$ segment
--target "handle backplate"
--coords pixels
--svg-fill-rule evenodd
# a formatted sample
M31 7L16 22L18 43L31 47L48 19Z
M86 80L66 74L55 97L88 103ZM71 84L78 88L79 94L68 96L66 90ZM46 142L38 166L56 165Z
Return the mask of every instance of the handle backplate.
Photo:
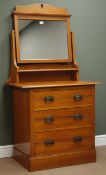
M73 119L77 120L81 120L83 116L80 114L75 114L74 116L73 114Z
M54 117L52 116L48 116L44 118L45 123L49 123L47 124L53 123L54 119Z
M78 101L82 100L82 95L78 94L76 95L74 95L73 98L75 101Z
M45 103L50 103L54 101L54 97L52 96L48 96L44 97L44 99Z
M53 140L47 140L45 141L44 142L45 146L51 146L55 144L55 141Z
M83 138L82 136L77 136L73 138L74 142L82 142Z

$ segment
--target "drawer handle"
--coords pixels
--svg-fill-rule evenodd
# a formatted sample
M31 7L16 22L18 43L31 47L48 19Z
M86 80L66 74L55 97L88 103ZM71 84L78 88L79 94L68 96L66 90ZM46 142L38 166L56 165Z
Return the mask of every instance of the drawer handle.
M76 120L81 120L83 116L80 114L76 114L72 116L74 117L73 118Z
M73 96L73 98L75 101L79 101L82 100L82 95L76 94L78 95Z
M45 143L45 146L51 146L55 144L55 141L53 140L47 140L43 143Z
M54 97L52 96L48 96L44 97L44 99L45 103L49 103L54 101Z
M78 136L77 136L73 138L74 142L82 142L83 138L84 137Z
M48 116L47 118L46 116L44 120L46 124L47 122L48 124L53 122L54 120L53 116Z

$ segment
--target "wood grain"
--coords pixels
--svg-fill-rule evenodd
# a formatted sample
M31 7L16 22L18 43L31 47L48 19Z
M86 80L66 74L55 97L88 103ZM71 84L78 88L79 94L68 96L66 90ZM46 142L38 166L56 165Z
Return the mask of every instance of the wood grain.
M21 151L22 152L28 155L30 154L30 126L29 126L30 124L29 119L30 121L28 114L28 99L27 101L28 96L27 91L25 91L18 89L14 89L13 92L13 101L14 117L14 143L15 147Z
M89 106L94 105L94 100L93 95L94 95L93 91L93 87L91 86L87 86L85 87L81 87L83 88L78 87L71 89L73 88L67 89L59 89L55 90L55 89L48 90L32 91L31 92L31 98L33 102L33 110L41 110L43 108L49 108L56 107L60 106L61 108L65 106L72 106L74 107L80 105L80 106L83 105ZM44 100L48 97L52 97L53 99L53 101L51 102L46 102L46 100ZM79 100L75 100L74 96L75 98L77 95L81 96L81 99Z
M12 30L11 37L11 61L10 72L10 76L8 81L6 82L11 83L9 82L15 83L19 83L19 73L18 75L19 68L17 64L16 58L16 54L15 50L16 52L15 39L15 34L14 30Z
M46 131L42 133L43 132L33 133L33 143L43 143L44 141L49 139L57 141L62 141L66 140L73 139L73 137L78 136L86 137L90 137L91 135L91 127L85 127L85 126L82 128L70 129L62 130L58 130L60 131L56 130L47 132Z
M38 82L53 81L64 81L71 80L71 76L70 71L50 71L49 73L46 71L34 71L36 72L30 71L32 72L20 72L19 76L20 78L20 82L27 82L29 85L29 81L32 82Z
M19 14L17 15L22 14L26 14L24 15L32 14L30 15L35 14L39 14L44 16L45 15L49 15L49 16L51 15L56 16L54 15L59 16L69 16L69 14L67 10L68 9L58 7L56 6L51 5L47 4L39 3L34 4L21 6L16 6L16 8L14 12L12 13L15 14Z
M25 89L33 89L42 88L40 89L45 88L43 89L47 88L51 88L56 87L54 88L59 87L61 88L66 87L76 87L81 86L82 89L82 86L93 85L93 86L97 84L100 84L99 80L97 83L97 81L93 82L95 81L49 81L41 82L43 81L39 82L41 81L37 82L33 82L29 81L31 82L22 82L18 83L6 82L7 85L13 87Z
M57 154L49 156L40 156L32 157L30 158L18 150L16 149L14 149L14 152L16 156L14 157L16 161L17 160L20 163L30 171L35 171L47 169L60 167L73 165L77 164L88 163L95 162L96 160L96 153L95 149L88 150L84 150L79 152L67 153L61 154Z
M51 162L55 160L54 157L56 153L60 163L56 163L54 167L62 166L68 165L68 163L64 164L63 161L64 159L68 162L67 154L71 154L72 160L74 159L74 161L70 161L70 165L73 164L77 164L77 162L82 163L82 158L79 162L75 156L83 154L82 152L89 150L90 151L95 149L94 138L94 86L91 85L87 86L72 87L56 88L47 88L46 92L48 96L49 90L54 95L61 97L64 93L64 98L68 97L70 93L73 94L72 92L82 92L83 94L88 96L92 94L93 104L92 102L92 107L88 107L85 102L85 107L80 107L80 102L76 108L71 107L65 109L60 105L61 109L57 109L54 106L54 110L49 110L49 104L42 111L37 108L35 108L37 112L33 112L33 98L35 103L37 95L38 99L40 96L45 95L45 89L23 89L19 88L19 89L15 88L13 92L14 102L14 131L15 135L14 140L15 145L14 152L15 159L31 171L35 170L39 170L45 168L51 168ZM38 123L37 122L42 120L45 115L50 115L54 112L56 120L53 127L48 127ZM74 121L72 117L69 123L70 118L69 114L73 115L77 113L80 113L85 116L82 122ZM95 161L95 155L93 152L92 158L87 158L85 152L84 154L83 162L85 163L91 161ZM45 145L45 142L49 140L55 141L53 145ZM75 137L81 137L83 141L79 142L74 142ZM44 166L43 164L46 160L51 161ZM40 166L36 167L35 162ZM42 157L42 159L39 159L39 156ZM64 99L63 104L66 103ZM47 155L50 156L48 160ZM61 157L62 153L64 156ZM41 101L39 99L37 102ZM38 156L34 158L35 155Z
M49 131L53 130L60 129L76 128L81 127L94 125L94 108L90 107L84 107L82 108L75 108L69 109L71 108L63 109L45 110L41 111L33 112L31 118L32 116L32 125L34 132L40 132ZM82 117L80 118L75 118L76 115L80 115ZM47 119L49 119L48 123L47 120Z
M90 149L92 148L91 139L90 137L84 137L82 141L78 143L77 141L77 143L73 141L73 139L68 140L56 141L55 142L53 145L48 145L50 146L45 145L45 143L36 143L34 149L35 147L34 151L34 155L50 155L58 153L58 154L61 153L72 152L72 153L79 150L80 151L87 150L85 149Z

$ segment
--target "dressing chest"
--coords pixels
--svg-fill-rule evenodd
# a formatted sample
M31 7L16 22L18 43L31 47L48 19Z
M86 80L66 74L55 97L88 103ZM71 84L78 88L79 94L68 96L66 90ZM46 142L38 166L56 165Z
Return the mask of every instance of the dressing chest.
M11 86L13 91L13 105L14 127L14 158L30 171L33 171L71 165L92 162L96 162L95 139L95 88L96 82L87 82L79 80L79 68L76 61L74 42L74 34L70 28L70 15L67 10L68 9L61 8L46 4L33 4L35 5L21 6L17 6L13 13L14 25L11 36L11 60L10 77L6 84Z

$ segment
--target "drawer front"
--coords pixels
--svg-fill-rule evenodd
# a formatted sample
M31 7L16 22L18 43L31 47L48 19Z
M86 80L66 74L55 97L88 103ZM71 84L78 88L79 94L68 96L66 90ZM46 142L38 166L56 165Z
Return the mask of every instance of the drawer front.
M70 152L79 151L87 149L91 149L91 139L89 136L88 138L84 138L80 141L76 141L73 139L61 141L55 141L57 142L53 141L55 142L52 141L50 145L50 140L48 145L47 142L42 143L38 144L40 143L34 145L34 155L47 155L55 153L59 153Z
M86 125L89 126L93 124L94 124L94 108L90 107L85 107L87 108L80 108L66 109L48 110L34 112L32 116L33 120L33 123L32 123L34 131L49 130L61 128L66 128L86 126Z
M92 141L91 132L90 128L82 128L82 129L62 131L54 132L48 132L43 134L39 133L40 134L35 134L34 154L49 154L61 152L69 152L78 151L86 149L88 149L92 148Z
M33 105L33 109L36 110L38 110L42 108L48 108L64 106L70 106L87 105L93 105L94 103L94 95L92 86L88 86L86 87L78 87L67 89L66 88L60 89L55 89L54 87L54 90L45 90L35 91L31 91L31 100Z

